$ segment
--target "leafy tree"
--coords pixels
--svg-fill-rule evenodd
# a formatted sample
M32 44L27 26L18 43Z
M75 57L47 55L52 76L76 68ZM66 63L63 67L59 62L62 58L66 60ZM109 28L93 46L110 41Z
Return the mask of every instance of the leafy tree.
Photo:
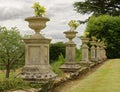
M106 51L107 49L107 54L108 58L120 58L120 54L119 49L120 51L120 45L119 47L120 43L120 16L112 17L114 16L104 15L103 16L95 17L95 16L90 18L90 19L87 25L86 32L87 30L90 34L89 33L89 37L94 36L95 36L99 39L103 40L106 44L107 46Z
M74 7L77 12L83 14L91 14L91 13L96 16L107 14L108 15L116 16L120 15L120 1L118 0L81 0L83 1L76 2L74 3ZM84 23L82 20L81 23ZM87 21L86 19L85 23Z
M65 56L65 44L62 42L56 42L58 43L54 43L50 44L50 61L53 61L58 60L58 59L61 53L62 54L64 58Z
M24 52L24 44L22 40L21 39L20 33L18 31L15 27L10 29L8 29L5 27L0 27L0 61L1 65L5 66L6 70L6 78L9 78L10 69L15 67L17 65L18 67L21 62L21 61L25 61L23 60Z

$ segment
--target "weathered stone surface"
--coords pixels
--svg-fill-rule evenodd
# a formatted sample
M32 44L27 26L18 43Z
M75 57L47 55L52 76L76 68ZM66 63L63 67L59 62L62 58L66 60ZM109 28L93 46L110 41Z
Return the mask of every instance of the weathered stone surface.
M45 28L46 26L46 22L50 20L49 19L44 17L43 18L41 17L28 17L30 18L26 18L26 21L30 22L29 23L29 27L35 31L35 35L32 36L32 37L24 39L25 45L25 65L22 70L23 71L19 74L19 78L20 77L25 80L33 82L41 82L39 83L45 82L51 79L54 79L56 76L57 75L53 72L49 63L49 46L51 39L48 39L44 37L39 33L41 29Z
M81 59L80 64L88 67L91 66L89 65L93 63L91 61L90 63L89 56L89 52L88 51L89 47L87 45L88 41L89 43L89 38L80 37L82 41L82 61Z
M97 62L96 57L96 47L95 49L96 42L95 41L91 41L90 44L91 44L90 53L90 59L91 61L96 63Z
M81 68L80 65L75 62L75 49L76 45L72 40L76 35L77 32L73 31L68 31L64 32L66 36L69 40L66 44L66 60L65 64L64 64L59 68L61 69L65 72L74 72L80 69Z

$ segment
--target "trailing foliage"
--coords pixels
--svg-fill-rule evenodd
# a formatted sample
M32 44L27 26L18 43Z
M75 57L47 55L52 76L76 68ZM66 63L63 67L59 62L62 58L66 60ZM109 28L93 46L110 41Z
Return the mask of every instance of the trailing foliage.
M120 43L120 16L116 17L114 17L107 15L102 15L104 16L95 17L95 16L91 18L90 19L87 25L86 31L90 33L89 36L89 37L96 36L98 40L99 39L103 40L106 44L107 48L106 47L107 53L108 58L120 58L120 54L119 49L120 51L120 45L119 47Z
M65 56L65 44L62 42L56 42L58 43L54 43L50 44L50 63L52 63L54 61L58 60L58 59L61 53L62 54L64 58Z

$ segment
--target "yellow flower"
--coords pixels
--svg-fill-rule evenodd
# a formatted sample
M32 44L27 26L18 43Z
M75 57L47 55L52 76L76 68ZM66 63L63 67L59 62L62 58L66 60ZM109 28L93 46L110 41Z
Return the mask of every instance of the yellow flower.
M37 16L45 16L46 10L46 8L45 7L40 5L39 2L35 2L33 6L32 7L34 10L34 14Z
M93 41L96 41L96 37L94 36L91 37Z
M83 36L83 37L87 37L89 34L89 32L85 32Z
M72 20L68 23L69 27L70 25L71 31L73 31L80 25L78 21L74 20Z

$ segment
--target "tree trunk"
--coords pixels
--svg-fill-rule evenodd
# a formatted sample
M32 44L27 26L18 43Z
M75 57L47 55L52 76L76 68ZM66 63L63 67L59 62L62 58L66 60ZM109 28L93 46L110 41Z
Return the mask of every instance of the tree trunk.
M5 78L9 78L10 70L10 66L8 65L6 65L6 74Z

